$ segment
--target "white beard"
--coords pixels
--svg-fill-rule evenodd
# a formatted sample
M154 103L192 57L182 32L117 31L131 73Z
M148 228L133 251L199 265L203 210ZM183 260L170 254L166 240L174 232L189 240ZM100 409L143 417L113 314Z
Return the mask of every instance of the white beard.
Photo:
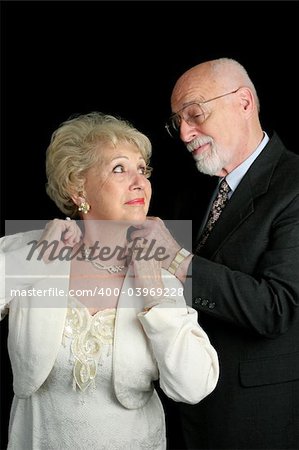
M212 138L208 136L197 138L187 145L187 149L191 152L199 146L206 144L210 144L210 148L205 151L201 154L193 156L196 163L197 169L202 173L213 176L221 171L225 165L225 159L220 157L217 146Z

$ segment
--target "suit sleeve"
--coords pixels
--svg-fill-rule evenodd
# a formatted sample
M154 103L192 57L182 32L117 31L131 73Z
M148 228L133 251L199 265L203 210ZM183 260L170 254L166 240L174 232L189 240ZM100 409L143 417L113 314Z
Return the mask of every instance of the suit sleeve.
M221 250L213 262L200 256L194 256L192 263L193 305L200 312L251 330L258 334L271 338L284 334L295 321L299 322L299 198L297 194L289 204L272 220L264 242L252 244L252 254L259 245L261 249L255 256L255 264L248 272L232 269L233 264L232 253L241 252L246 245L248 261L251 257L250 250L250 240L248 236L244 245L240 239L239 245L230 246L229 239L226 244L226 248ZM263 215L267 215L267 211L263 211ZM260 228L264 225L260 223Z

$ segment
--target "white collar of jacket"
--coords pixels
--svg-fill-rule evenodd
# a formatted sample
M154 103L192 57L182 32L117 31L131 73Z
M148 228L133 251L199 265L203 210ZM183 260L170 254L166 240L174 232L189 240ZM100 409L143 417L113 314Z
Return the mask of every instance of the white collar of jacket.
M13 298L9 307L9 325L8 346L13 374L13 385L16 396L23 398L27 398L37 391L47 378L54 365L62 340L67 307L67 296L51 297L42 297L22 296ZM121 404L128 409L133 409L141 407L148 401L153 392L153 380L158 379L158 372L157 365L152 356L152 352L138 318L138 313L143 310L142 296L137 298L130 294L134 287L134 279L132 270L128 270L122 289L118 304L116 316L113 357L113 379L115 394ZM31 281L27 277L23 283L28 287L46 290L50 287L57 288L67 293L69 288L70 261L61 261L57 260L43 266L46 270L47 274ZM24 233L21 246L17 244L13 250L17 259L22 251L27 233ZM36 262L32 262L33 273L36 273L35 266ZM41 308L36 302L47 302ZM15 284L23 284L19 280ZM31 231L28 235L32 240Z

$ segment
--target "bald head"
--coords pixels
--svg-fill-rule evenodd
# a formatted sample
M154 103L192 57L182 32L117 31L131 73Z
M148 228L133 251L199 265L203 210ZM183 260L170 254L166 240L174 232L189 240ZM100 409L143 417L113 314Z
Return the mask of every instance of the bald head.
M248 87L252 92L255 98L258 111L259 109L259 102L255 88L244 67L235 60L227 58L221 58L214 60L204 62L193 67L186 71L177 81L172 92L171 101L172 109L175 110L175 103L179 102L183 95L185 96L189 94L191 98L195 90L200 89L205 95L205 92L216 92L228 92L241 87Z
M243 66L235 60L227 58L221 58L196 65L184 73L176 82L171 97L171 103L172 115L168 123L168 129L175 130L195 159L198 168L201 172L212 175L225 176L243 162L257 147L263 137L263 133L259 119L259 103L255 88Z

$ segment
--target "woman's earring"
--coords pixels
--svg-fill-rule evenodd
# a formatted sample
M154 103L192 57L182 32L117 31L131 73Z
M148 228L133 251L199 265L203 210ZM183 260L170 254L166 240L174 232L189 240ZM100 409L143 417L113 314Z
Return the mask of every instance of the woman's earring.
M84 213L82 214L87 214L90 209L90 206L88 202L84 201L83 201L78 208L78 211Z

